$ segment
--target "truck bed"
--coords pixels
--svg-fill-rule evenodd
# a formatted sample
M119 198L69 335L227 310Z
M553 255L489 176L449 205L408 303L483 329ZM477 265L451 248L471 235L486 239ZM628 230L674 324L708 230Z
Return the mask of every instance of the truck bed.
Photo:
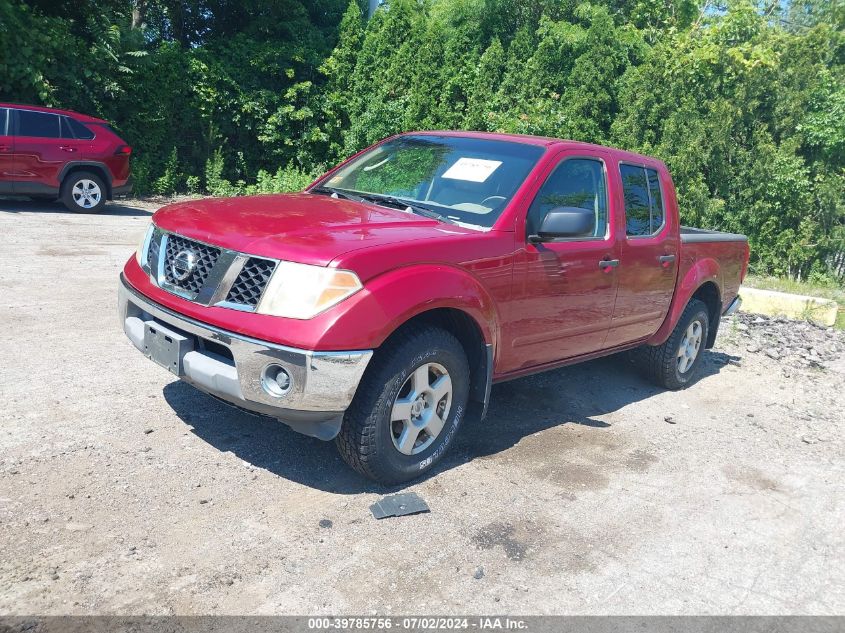
M749 246L746 235L687 227L680 227L681 255L679 271L679 280L685 279L689 271L699 263L706 261L716 264L713 279L721 291L723 308L727 308L737 295L745 272Z

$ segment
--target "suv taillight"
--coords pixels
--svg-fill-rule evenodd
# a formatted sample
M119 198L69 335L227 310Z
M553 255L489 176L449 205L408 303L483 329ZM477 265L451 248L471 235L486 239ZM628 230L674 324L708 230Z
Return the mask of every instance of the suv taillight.
M129 156L132 152L132 148L127 145L120 145L115 152L115 155Z

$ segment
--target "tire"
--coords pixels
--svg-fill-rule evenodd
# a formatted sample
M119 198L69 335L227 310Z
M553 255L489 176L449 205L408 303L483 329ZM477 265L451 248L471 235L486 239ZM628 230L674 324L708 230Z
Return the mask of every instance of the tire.
M83 213L96 213L102 210L106 202L107 190L102 178L93 172L83 171L77 171L66 176L62 184L61 199L64 205L71 211Z
M366 477L386 485L401 483L418 477L431 469L442 457L451 443L466 413L469 390L469 367L463 347L453 335L431 325L411 330L399 331L380 348L372 360L345 416L336 444L343 459L356 471ZM433 434L430 430L438 426L431 413L439 413L437 420L445 419L440 430ZM445 377L451 381L451 391L447 394L448 381L441 381ZM393 420L395 414L407 420ZM421 399L423 404L413 404Z
M693 299L687 305L671 335L663 344L656 346L643 346L633 351L634 361L648 378L657 385L672 390L684 389L693 382L702 358L709 331L709 313L706 305L701 300ZM681 358L682 344L687 352L685 359ZM690 360L690 353L694 347L694 355Z

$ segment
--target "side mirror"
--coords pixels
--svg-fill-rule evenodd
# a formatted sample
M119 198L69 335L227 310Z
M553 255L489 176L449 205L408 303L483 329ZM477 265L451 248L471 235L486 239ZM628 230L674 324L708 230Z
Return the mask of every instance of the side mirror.
M530 242L545 242L560 238L592 237L595 226L595 211L574 207L556 207L549 211L544 218L536 234L528 237Z

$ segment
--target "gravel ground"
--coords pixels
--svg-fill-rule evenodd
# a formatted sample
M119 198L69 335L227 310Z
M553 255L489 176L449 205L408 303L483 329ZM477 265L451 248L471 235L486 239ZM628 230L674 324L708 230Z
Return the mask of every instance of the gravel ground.
M845 504L842 442L845 371L843 334L803 324L744 315L723 325L716 349L706 354L702 379L683 393L662 392L643 381L621 355L495 386L488 420L465 427L447 459L431 477L405 487L428 501L430 514L375 521L368 507L387 491L352 474L330 445L297 434L270 419L237 412L177 381L141 356L124 337L115 317L117 273L137 243L154 204L133 201L109 206L102 216L73 215L54 205L0 201L0 289L0 404L0 614L392 613L841 614L845 609Z

